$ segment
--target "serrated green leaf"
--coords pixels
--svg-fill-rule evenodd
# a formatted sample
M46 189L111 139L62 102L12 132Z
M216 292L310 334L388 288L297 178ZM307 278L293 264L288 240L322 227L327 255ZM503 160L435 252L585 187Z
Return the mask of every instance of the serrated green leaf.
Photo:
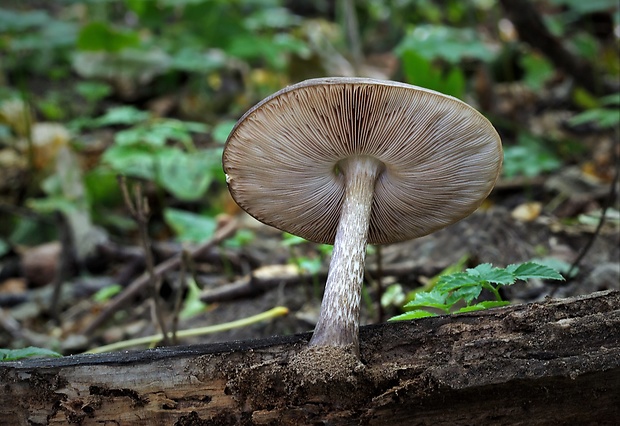
M13 361L33 357L62 357L62 355L54 351L44 348L34 347L30 346L25 348L19 349L0 349L0 361Z
M442 276L435 287L435 289L440 292L447 293L455 290L462 287L473 286L480 285L478 278L466 272L460 272L456 273Z
M441 291L434 290L427 292L417 293L412 301L408 302L405 306L405 308L412 308L429 307L443 310L448 312L450 305L446 304L446 299L447 293L439 292Z
M505 269L516 276L516 279L525 280L533 278L560 280L565 280L560 273L552 268L532 262L528 262L518 265L510 265Z
M160 185L169 191L178 199L186 201L193 201L198 199L203 196L212 181L213 174L208 172L215 164L219 165L220 157L212 151L201 151L193 153L187 153L176 148L165 151L157 152L158 166L159 173L156 179Z
M427 317L437 316L437 314L428 311L422 310L414 310L392 317L387 321L398 321L409 320Z
M164 218L166 222L175 232L180 241L200 243L212 237L216 227L216 222L214 218L200 215L190 212L167 207L164 211Z
M512 273L502 268L493 267L490 263L484 263L486 264L481 264L472 269L467 269L466 272L471 275L478 278L478 280L496 284L508 285L514 283L515 279Z
M476 285L470 286L462 287L452 292L447 298L446 303L451 306L460 300L464 300L468 305L481 294L482 289L482 285Z

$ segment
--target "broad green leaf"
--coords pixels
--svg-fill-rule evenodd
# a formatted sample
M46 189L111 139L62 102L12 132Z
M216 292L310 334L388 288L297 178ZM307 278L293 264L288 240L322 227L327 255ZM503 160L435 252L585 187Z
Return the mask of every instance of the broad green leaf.
M559 280L564 280L564 277L555 270L550 267L531 262L527 262L519 265L509 265L506 269L515 275L516 279L525 280L533 278Z
M322 264L322 260L318 257L309 258L307 257L303 257L299 259L298 264L299 268L308 273L312 275L316 274L321 271Z
M10 349L0 349L0 361L13 361L33 357L43 357L47 358L52 357L62 357L62 355L54 351L48 349L30 346L25 348L12 350Z
M112 168L117 173L129 176L141 178L150 180L154 180L156 175L156 166L152 151L148 146L142 145L133 145L123 146L115 144L107 149L102 156L102 163ZM163 155L162 150L160 150L160 155Z
M222 68L226 65L226 56L221 50L213 50L205 51L201 49L193 48L182 48L172 56L170 66L175 69L183 71L207 74Z
M179 241L190 242L194 242L199 243L207 240L212 237L216 227L216 222L214 218L204 216L190 212L171 208L164 209L164 218L166 222L175 232Z
M133 125L147 120L150 116L149 112L138 110L137 108L130 106L122 106L108 109L105 114L97 119L97 123L99 126L118 125Z
M213 178L212 170L215 164L220 165L220 158L215 151L201 151L193 153L187 153L175 148L171 149L157 153L157 163L158 171L157 182L177 198L186 201L193 201L202 197L208 188Z
M419 25L408 31L402 42L396 49L399 54L406 50L414 51L418 54L430 60L440 58L454 64L465 58L479 59L483 61L490 61L496 56L489 47L481 40L473 29L458 28L436 25Z
M521 175L531 177L537 176L545 172L557 170L562 164L558 157L551 151L546 148L546 142L542 139L522 132L517 138L518 145L505 147L504 152L504 163L502 172L505 176L510 177Z
M212 134L212 138L217 142L221 144L225 143L229 135L236 123L232 120L228 120L217 124L214 128Z
M427 311L418 309L411 311L392 317L387 321L399 321L416 319L428 317L437 316L437 314Z
M522 56L520 62L525 71L524 81L532 90L537 91L541 90L546 82L553 76L555 69L545 57L539 54L528 54Z
M118 30L103 22L91 22L81 29L78 37L77 44L78 49L88 51L98 51L117 52L126 48L139 46L140 40L138 34L134 32L126 30Z

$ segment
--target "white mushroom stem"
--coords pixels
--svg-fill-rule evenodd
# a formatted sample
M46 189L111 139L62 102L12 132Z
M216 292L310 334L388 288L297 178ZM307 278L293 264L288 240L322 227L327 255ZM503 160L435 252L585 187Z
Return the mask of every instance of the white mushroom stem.
M345 178L345 195L334 244L334 248L325 290L322 301L320 317L309 345L330 346L350 346L356 354L359 354L358 336L361 295L368 233L374 190L377 179L384 168L383 164L377 160L367 156L355 156L342 161L337 165Z

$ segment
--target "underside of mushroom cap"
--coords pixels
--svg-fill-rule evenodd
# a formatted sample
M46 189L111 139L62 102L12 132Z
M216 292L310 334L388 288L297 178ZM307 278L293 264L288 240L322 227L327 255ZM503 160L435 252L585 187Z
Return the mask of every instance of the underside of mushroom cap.
M385 244L417 238L447 226L471 214L489 194L497 179L502 161L501 139L488 120L473 108L457 99L430 90L395 82L356 78L327 78L309 80L283 89L256 105L241 118L229 136L223 153L223 164L231 194L240 206L259 221L315 242L333 244L343 202L345 181L338 164L344 159L356 156L370 156L383 164L383 170L377 179L372 207L368 243Z

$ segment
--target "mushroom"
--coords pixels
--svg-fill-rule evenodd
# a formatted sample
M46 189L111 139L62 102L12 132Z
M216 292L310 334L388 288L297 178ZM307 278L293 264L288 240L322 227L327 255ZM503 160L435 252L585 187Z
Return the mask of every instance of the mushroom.
M239 206L261 222L314 242L332 244L334 247L319 318L309 345L347 347L359 356L358 336L360 303L367 244L388 244L421 237L451 224L471 214L489 194L497 179L502 161L501 141L496 131L484 116L460 100L434 91L397 82L360 78L322 78L308 80L282 89L251 108L237 123L228 138L223 153L223 164L230 192Z

